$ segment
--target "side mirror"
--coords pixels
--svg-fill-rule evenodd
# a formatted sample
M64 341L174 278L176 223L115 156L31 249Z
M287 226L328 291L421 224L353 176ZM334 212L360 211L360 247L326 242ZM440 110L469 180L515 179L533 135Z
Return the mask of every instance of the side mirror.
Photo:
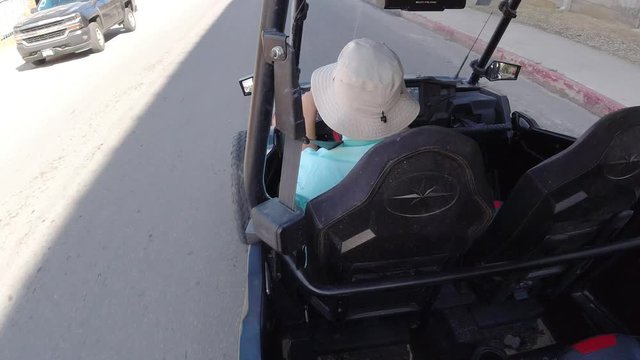
M31 8L30 11L31 14L33 14L37 12L37 8Z
M252 95L253 85L253 76L249 76L239 80L240 85L244 96L248 96Z
M487 68L485 76L489 81L512 80L517 80L521 67L520 65L507 63L498 61L493 61Z

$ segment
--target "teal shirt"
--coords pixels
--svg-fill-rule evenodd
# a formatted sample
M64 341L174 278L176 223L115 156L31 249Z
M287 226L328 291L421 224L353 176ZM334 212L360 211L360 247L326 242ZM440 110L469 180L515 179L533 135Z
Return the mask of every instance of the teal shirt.
M355 165L369 149L381 140L366 141L343 139L343 144L333 149L329 150L321 148L317 150L309 148L302 151L300 162L299 173L297 182L296 197L296 203L300 208L304 210L308 202L312 199L327 191L339 183L352 169Z

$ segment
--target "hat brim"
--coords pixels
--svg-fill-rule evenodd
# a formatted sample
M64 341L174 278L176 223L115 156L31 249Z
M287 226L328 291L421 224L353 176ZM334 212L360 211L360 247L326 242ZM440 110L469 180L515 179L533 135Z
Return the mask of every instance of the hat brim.
M408 92L403 83L402 92L396 103L390 109L385 110L386 122L381 120L381 115L362 114L350 109L348 105L341 103L336 97L337 93L334 89L334 71L337 64L333 63L316 69L311 75L311 89L316 107L321 117L328 126L335 131L351 139L360 140L372 140L381 139L399 132L409 126L416 118L420 110L420 105Z

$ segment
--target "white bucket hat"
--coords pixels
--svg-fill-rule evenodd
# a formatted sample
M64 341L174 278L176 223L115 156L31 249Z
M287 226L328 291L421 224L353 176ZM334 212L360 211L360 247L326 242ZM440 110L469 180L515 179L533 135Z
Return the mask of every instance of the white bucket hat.
M384 44L370 39L357 39L348 43L341 52L336 63L330 64L317 69L311 75L311 88L316 106L321 117L330 128L349 138L357 140L371 140L380 139L398 133L409 125L418 115L420 107L407 91L404 81L404 72L398 56Z

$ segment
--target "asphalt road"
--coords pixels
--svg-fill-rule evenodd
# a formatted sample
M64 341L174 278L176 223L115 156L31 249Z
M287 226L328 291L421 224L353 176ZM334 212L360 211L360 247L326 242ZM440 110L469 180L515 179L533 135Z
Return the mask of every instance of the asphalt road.
M37 68L22 63L13 51L0 51L0 359L231 359L235 357L245 274L245 248L237 243L232 223L228 157L232 134L246 127L249 100L241 96L236 79L253 71L260 0L183 0L177 3L139 0L138 29L134 34L111 30L105 53L68 56ZM341 47L354 37L369 37L387 42L401 57L407 73L453 74L467 51L398 17L384 13L357 0L312 0L302 59L305 80L315 67L334 61ZM511 95L512 107L530 113L547 127L576 135L585 129L596 117L526 81L490 85Z

